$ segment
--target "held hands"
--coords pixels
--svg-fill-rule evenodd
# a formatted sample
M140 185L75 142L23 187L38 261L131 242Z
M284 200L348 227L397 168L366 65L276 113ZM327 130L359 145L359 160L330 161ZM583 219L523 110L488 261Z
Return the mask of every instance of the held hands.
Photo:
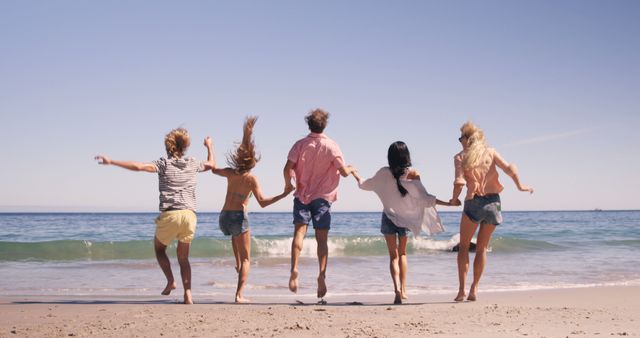
M101 155L98 155L93 158L98 161L98 164L105 165L110 165L112 162L113 161L109 158L105 156Z
M286 184L284 190L284 194L287 195L296 189L295 188L291 183L287 183L289 184Z
M449 206L460 206L462 204L460 200L458 198L452 199L454 198L450 199L448 203L449 203Z
M359 184L361 184L361 181L362 179L357 170L357 169L354 168L351 173L358 183Z

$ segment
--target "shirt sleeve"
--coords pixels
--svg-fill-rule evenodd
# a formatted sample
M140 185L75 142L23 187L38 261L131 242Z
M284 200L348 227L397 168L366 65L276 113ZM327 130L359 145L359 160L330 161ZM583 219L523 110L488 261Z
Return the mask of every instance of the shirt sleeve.
M208 161L198 161L200 162L196 162L198 163L198 167L197 170L198 172L202 172L205 171L205 166L207 162Z
M157 173L161 174L165 172L166 167L166 163L165 159L161 158L160 159L152 161L151 163L154 165L155 165Z
M345 166L345 163L343 155L341 150L336 144L334 149L333 152L334 159L333 160L333 164L336 169L339 169Z
M373 191L376 187L378 184L379 179L381 175L381 171L384 169L380 169L374 176L366 180L360 184L359 183L359 188L366 191Z
M288 161L290 161L294 163L297 163L299 155L299 144L298 142L294 144L290 150L287 157Z
M432 207L436 205L436 197L428 193L426 189L420 180L407 180L403 181L404 185L408 192L411 197L420 201L423 202L425 207Z
M455 176L454 185L464 185L466 184L466 180L464 177L464 170L462 166L462 156L461 154L457 154L454 158Z

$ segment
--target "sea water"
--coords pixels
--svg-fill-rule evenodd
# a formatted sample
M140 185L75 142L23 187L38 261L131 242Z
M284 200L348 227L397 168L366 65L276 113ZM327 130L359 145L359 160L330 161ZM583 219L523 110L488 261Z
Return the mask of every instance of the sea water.
M0 296L63 296L104 297L155 296L164 288L165 279L153 255L154 213L0 213ZM498 226L494 234L481 284L484 291L547 289L604 285L640 285L640 211L552 211L548 212L503 212L504 223ZM329 236L329 262L327 274L328 297L392 294L387 248L379 229L381 212L364 212L342 213L332 213L332 226ZM252 242L251 272L244 296L254 299L262 297L291 297L287 287L290 265L290 252L293 227L291 213L249 213ZM455 294L458 286L456 256L452 249L458 242L460 212L440 212L446 231L431 237L410 238L408 246L408 294ZM237 280L230 239L219 232L217 213L199 213L196 237L191 246L192 288L195 297L224 300L232 299ZM300 265L300 289L298 297L314 297L318 268L314 230L310 227L304 243ZM180 283L174 243L168 248L176 281Z

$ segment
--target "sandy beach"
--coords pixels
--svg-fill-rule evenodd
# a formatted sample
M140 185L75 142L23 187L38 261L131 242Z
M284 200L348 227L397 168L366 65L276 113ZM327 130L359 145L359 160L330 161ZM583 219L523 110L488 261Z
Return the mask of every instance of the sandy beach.
M0 300L0 337L15 337L111 336L142 337L174 336L187 337L244 337L248 336L271 337L328 336L337 337L450 336L511 337L518 336L541 337L636 336L640 335L640 286L618 286L512 292L480 293L480 299L475 302L454 303L450 300L454 295L425 295L412 297L406 304L398 306L389 305L391 293L388 298L328 299L329 303L325 305L284 300L271 300L239 305L216 299L196 299L198 304L188 306L175 303L176 298L146 297L130 299L111 299L23 297L4 298Z

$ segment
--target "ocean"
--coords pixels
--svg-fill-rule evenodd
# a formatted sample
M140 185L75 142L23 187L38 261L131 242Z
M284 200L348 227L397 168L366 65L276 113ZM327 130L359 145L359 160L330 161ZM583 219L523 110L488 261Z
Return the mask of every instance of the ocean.
M0 296L58 296L99 298L104 297L158 296L165 284L165 279L155 260L152 243L157 213L0 213ZM640 211L558 211L528 212L503 212L504 222L495 230L480 291L503 291L564 288L615 285L640 285ZM328 298L343 296L357 299L358 295L392 295L392 284L389 274L387 249L379 230L381 212L337 212L332 214L332 228L329 235L329 264L327 274ZM300 291L295 297L288 290L291 238L293 230L291 213L249 213L252 236L252 255L251 270L245 292L245 297L258 300L262 297L289 299L306 297L315 298L317 270L316 247L311 227L305 240L300 265ZM450 251L457 242L460 212L440 212L446 231L431 237L410 238L408 253L409 269L407 287L409 296L419 294L455 294L457 290L456 252ZM199 213L196 237L191 247L192 285L194 299L232 300L237 280L230 241L218 230L218 213ZM168 249L177 281L180 285L179 268L175 259L175 242ZM181 297L180 286L173 295Z

